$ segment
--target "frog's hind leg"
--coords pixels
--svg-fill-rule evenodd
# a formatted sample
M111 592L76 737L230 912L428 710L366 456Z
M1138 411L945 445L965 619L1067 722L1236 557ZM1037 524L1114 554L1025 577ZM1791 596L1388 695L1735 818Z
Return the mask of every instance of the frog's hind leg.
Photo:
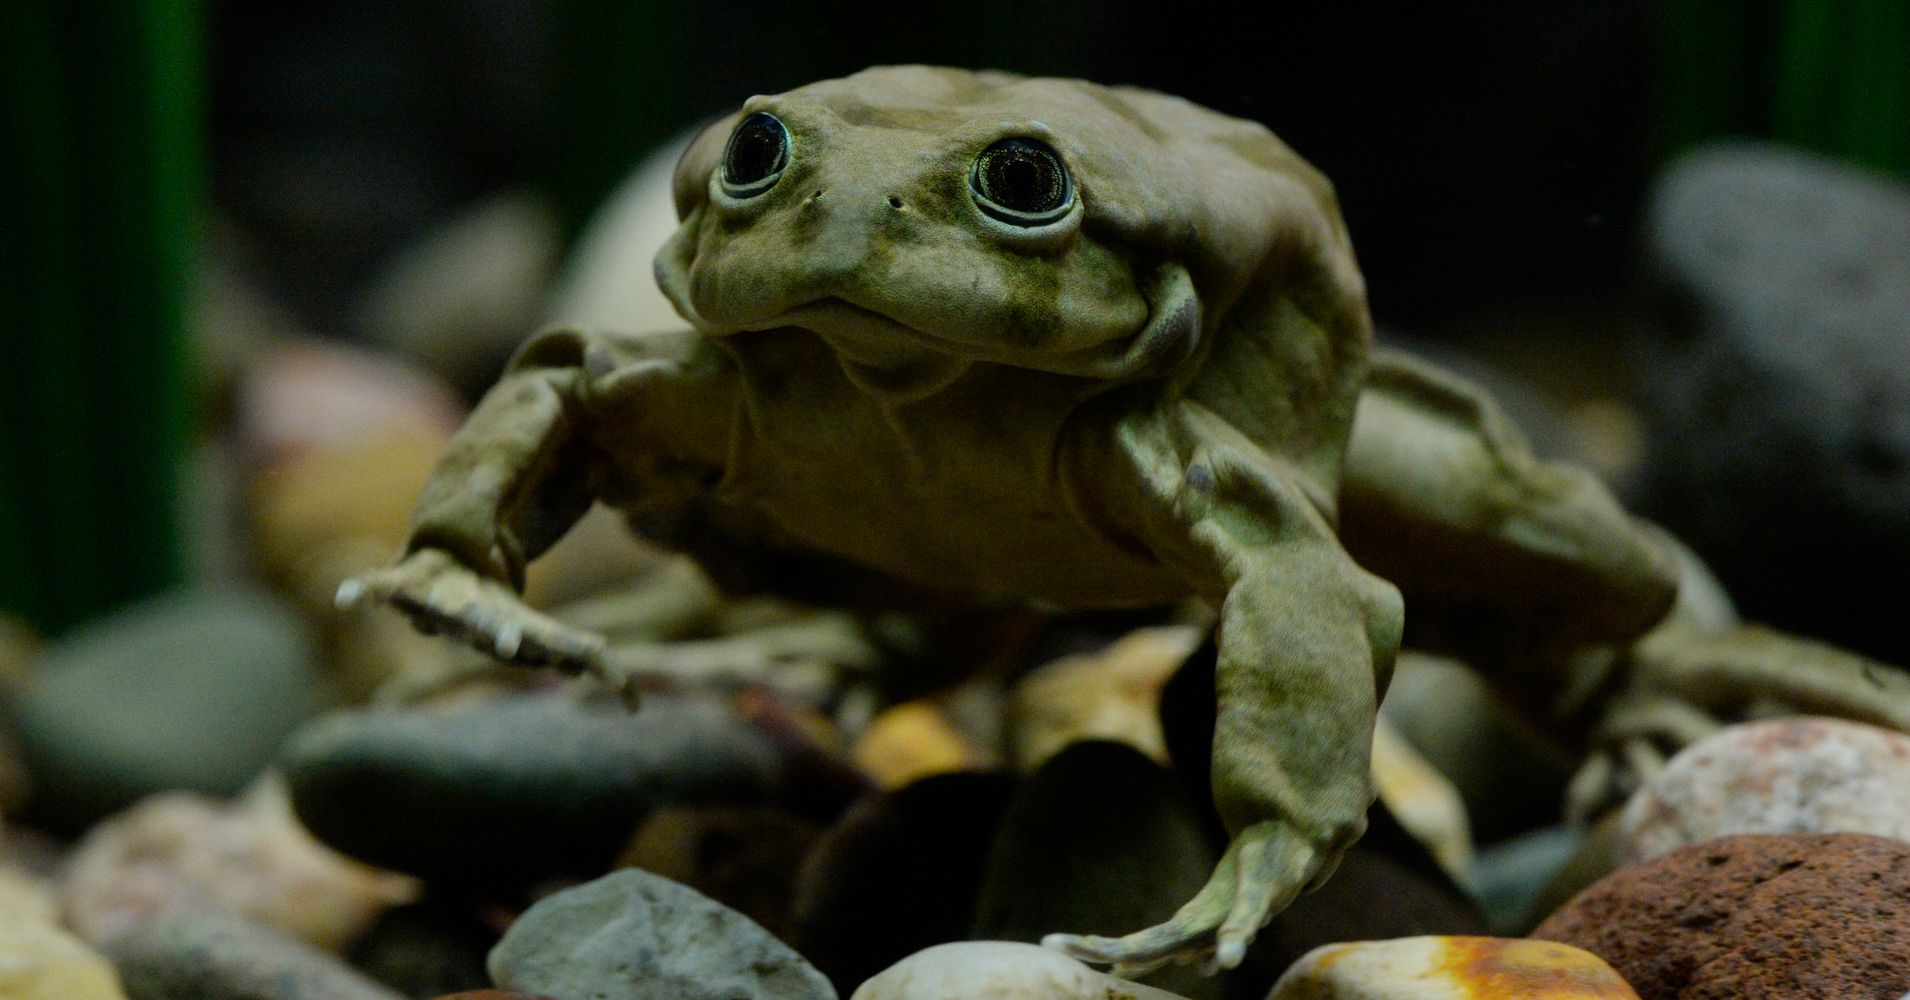
M1569 813L1588 818L1617 803L1640 783L1651 778L1671 755L1731 722L1788 715L1830 716L1910 733L1910 672L1832 646L1752 624L1712 630L1675 618L1649 633L1622 654L1619 673L1625 680L1606 704L1592 737L1594 750L1569 789Z
M1407 598L1409 643L1454 653L1503 681L1536 682L1537 691L1564 679L1531 677L1538 662L1563 663L1568 651L1593 645L1629 642L1665 617L1676 595L1679 566L1644 523L1630 517L1592 473L1569 465L1540 460L1490 396L1462 379L1418 358L1382 349L1357 407L1340 500L1340 540L1362 566L1397 585Z

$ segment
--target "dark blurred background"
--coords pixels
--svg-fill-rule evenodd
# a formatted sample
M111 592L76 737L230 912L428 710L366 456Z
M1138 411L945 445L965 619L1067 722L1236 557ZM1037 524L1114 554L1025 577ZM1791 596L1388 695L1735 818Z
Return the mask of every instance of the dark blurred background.
M30 0L0 36L6 62L0 308L7 415L0 423L0 608L54 633L186 573L184 456L222 406L188 307L208 260L299 326L336 340L367 340L357 302L418 236L502 191L531 191L567 241L646 151L748 97L881 63L926 61L1157 87L1268 125L1336 181L1382 326L1474 357L1533 383L1560 408L1630 399L1631 339L1650 324L1654 299L1640 263L1641 219L1653 174L1679 152L1719 135L1775 138L1901 177L1910 160L1909 7L1895 0L1554 0L1550 2L1265 4L1250 21L1211 9L1120 0L938 4L442 0L376 4L330 0L156 0L65 5ZM1636 449L1637 417L1605 410L1578 413L1609 446ZM1652 512L1676 521L1676 500Z

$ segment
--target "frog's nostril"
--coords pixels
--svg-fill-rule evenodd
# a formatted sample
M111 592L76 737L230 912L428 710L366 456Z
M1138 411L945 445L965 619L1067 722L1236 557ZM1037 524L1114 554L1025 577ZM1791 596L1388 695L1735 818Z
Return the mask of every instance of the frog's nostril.
M905 205L901 197L890 195L887 200L889 205L892 209L901 209Z

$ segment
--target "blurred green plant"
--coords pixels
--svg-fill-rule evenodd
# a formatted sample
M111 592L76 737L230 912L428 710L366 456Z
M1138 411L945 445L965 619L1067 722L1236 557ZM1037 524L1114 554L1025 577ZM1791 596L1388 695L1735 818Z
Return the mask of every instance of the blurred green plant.
M1910 174L1910 3L1905 0L1659 0L1657 5L1658 79L1660 97L1659 152L1668 157L1707 139L1733 135L1766 138L1826 153L1900 175Z
M0 580L0 610L19 615L41 629L57 631L174 582L182 571L178 501L187 417L184 322L201 191L202 41L198 0L26 0L10 5L0 39Z

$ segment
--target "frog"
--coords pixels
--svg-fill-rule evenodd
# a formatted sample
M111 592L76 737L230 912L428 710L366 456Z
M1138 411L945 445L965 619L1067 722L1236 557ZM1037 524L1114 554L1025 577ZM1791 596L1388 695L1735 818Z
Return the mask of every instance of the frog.
M342 586L340 605L385 602L506 662L559 667L631 689L600 637L523 603L524 568L596 503L621 511L638 534L688 553L727 588L783 590L850 602L1004 597L1045 608L1092 611L1206 601L1216 622L1211 799L1231 838L1209 882L1167 921L1117 938L1056 932L1044 944L1133 975L1172 960L1234 968L1260 929L1300 893L1325 881L1366 827L1374 719L1403 641L1460 652L1519 696L1567 714L1612 701L1630 706L1603 735L1614 746L1693 736L1708 689L1780 695L1799 686L1766 644L1740 682L1706 665L1707 630L1675 627L1682 564L1660 531L1629 514L1591 472L1538 457L1485 392L1431 363L1377 346L1364 283L1332 183L1263 125L1147 89L989 71L896 65L754 98L702 131L683 152L672 181L679 226L654 260L654 278L687 326L649 333L559 327L529 338L439 458L397 560ZM1872 691L1868 665L1827 654L1803 698L1910 725L1910 687Z

